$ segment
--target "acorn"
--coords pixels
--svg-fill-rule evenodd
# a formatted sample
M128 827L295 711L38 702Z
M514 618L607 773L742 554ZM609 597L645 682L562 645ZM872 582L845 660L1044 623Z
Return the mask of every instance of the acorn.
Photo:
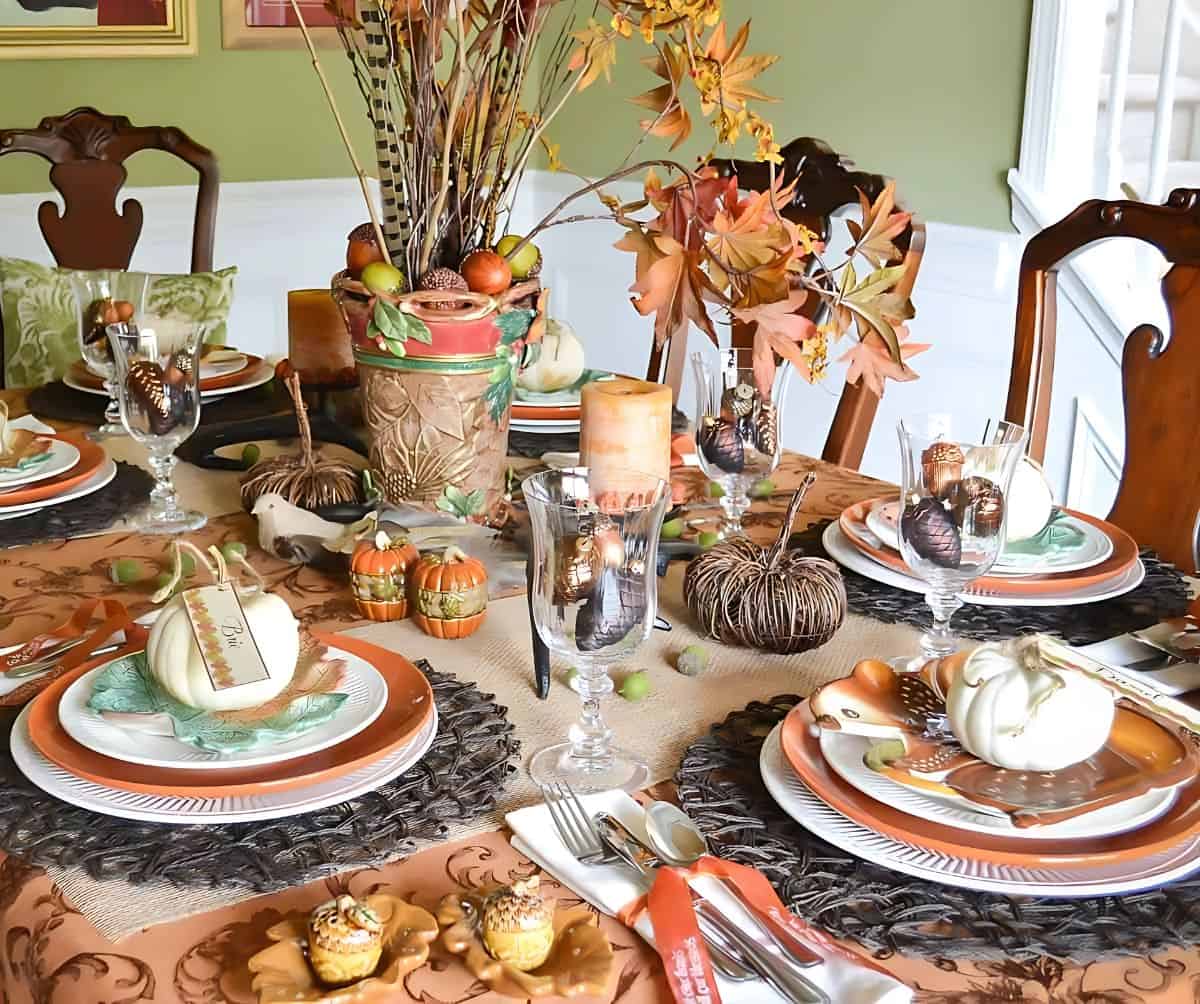
M946 441L936 441L922 452L921 461L925 485L931 494L944 499L955 483L962 477L964 458L963 452L957 444Z
M467 281L457 272L447 267L437 267L425 273L418 283L418 291L468 291ZM437 310L448 310L457 309L462 306L462 301L446 301L422 305Z
M744 383L739 383L735 387L727 388L724 392L722 399L722 413L730 413L725 417L742 418L748 416L753 410L757 395L755 390L751 385Z
M351 277L355 280L359 279L364 268L375 262L385 261L385 257L377 241L374 227L371 222L366 222L354 228L347 237L346 265Z
M461 262L460 271L471 291L486 295L498 295L511 287L513 280L512 269L505 258L493 251L481 249L472 252Z

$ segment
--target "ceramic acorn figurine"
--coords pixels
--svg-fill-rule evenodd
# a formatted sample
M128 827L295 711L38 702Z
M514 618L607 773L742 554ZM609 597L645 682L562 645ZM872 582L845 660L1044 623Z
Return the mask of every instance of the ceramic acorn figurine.
M547 960L554 941L553 911L539 892L540 878L535 875L525 880L519 880L490 894L484 902L481 919L481 935L485 948L492 957L525 972L535 969Z
M371 908L348 895L342 895L315 908L310 917L308 927L308 954L313 970L322 982L334 986L343 985L363 979L373 973L379 962L382 951L383 923Z

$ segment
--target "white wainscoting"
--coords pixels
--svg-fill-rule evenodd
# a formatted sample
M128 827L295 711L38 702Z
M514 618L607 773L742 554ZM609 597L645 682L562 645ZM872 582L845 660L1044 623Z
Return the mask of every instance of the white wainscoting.
M863 471L891 480L897 476L895 422L905 412L945 409L964 415L982 431L985 421L1003 411L1011 357L1017 271L1023 240L1017 234L930 222L926 254L914 296L919 315L911 325L913 340L933 343L932 349L912 361L922 380L888 386L867 448ZM221 192L215 263L240 267L229 336L240 346L264 355L286 353L286 290L324 286L341 264L346 233L365 217L356 180L351 179L223 184ZM590 365L640 375L645 372L653 324L630 307L628 288L633 278L633 256L611 247L621 234L606 221L551 228L541 240L553 313L572 324L585 342ZM1086 443L1100 442L1101 455L1120 461L1122 428L1119 370L1111 354L1100 350L1090 324L1061 297L1058 360L1047 468L1060 499L1067 499L1072 458L1093 447L1079 445L1081 415L1093 416ZM149 272L183 271L188 267L194 189L172 187L128 190L145 205L145 228L132 265ZM821 386L794 384L785 415L784 444L811 454L820 453L841 387L836 372ZM50 261L34 220L39 195L0 195L0 254ZM512 230L522 233L571 190L571 178L534 172L513 215ZM1070 499L1087 510L1103 514L1112 500L1110 480L1081 472L1071 485ZM619 197L638 192L637 184L614 188ZM691 345L703 351L704 337L693 331ZM572 211L591 211L595 204L583 200ZM682 405L692 409L689 379Z

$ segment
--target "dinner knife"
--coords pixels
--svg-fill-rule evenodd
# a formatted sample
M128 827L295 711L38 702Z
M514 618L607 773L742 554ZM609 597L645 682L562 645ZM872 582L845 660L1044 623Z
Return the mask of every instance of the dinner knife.
M539 633L534 619L533 604L534 574L533 557L531 552L526 561L527 606L531 636L536 692L539 699L546 700L549 695L551 679L549 650Z

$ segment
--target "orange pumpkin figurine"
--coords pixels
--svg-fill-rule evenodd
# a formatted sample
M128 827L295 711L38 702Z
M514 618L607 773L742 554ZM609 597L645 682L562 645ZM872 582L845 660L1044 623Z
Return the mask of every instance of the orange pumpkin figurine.
M404 536L391 537L385 531L378 531L372 539L358 542L351 559L351 587L359 613L376 622L403 619L408 613L408 577L419 560L419 550Z
M422 557L413 569L409 577L414 622L426 633L437 638L456 639L470 636L481 626L485 618L488 594L486 569L480 561L470 557L457 547L451 545L441 554L432 554Z

